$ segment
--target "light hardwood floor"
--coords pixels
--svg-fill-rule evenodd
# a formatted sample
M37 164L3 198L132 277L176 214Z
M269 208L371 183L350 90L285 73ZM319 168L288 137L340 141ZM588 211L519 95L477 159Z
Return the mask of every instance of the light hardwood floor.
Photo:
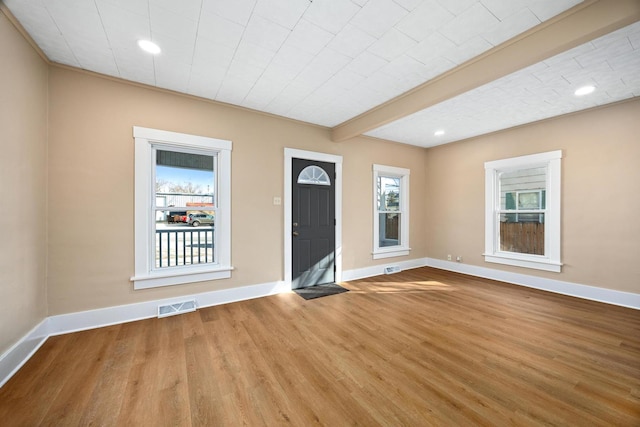
M164 319L151 319L51 338L0 391L0 426L72 425L170 426L381 425L395 426L546 425L577 426L640 426L640 312L428 268L422 268L387 276L382 276L346 283L351 292L308 301L292 293L214 307Z

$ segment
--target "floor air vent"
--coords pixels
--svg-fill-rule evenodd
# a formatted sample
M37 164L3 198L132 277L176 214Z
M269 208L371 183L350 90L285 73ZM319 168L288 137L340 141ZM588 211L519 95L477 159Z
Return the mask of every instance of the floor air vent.
M195 300L190 300L171 304L161 305L158 306L158 318L166 317L179 314L188 312L192 312L196 310L196 304Z
M392 274L400 272L401 270L399 266L388 266L384 267L384 273L387 274Z

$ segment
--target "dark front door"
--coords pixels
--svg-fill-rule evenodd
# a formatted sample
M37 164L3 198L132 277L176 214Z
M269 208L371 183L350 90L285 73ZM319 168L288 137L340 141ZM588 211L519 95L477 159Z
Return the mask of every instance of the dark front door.
M335 282L335 164L294 158L292 162L292 282L293 289Z

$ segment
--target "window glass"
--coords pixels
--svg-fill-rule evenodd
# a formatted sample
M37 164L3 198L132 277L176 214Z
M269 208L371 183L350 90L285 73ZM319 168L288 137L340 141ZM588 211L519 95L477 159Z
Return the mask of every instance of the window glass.
M131 279L137 289L229 278L232 272L230 245L230 204L231 158L232 142L213 138L139 127L134 127L135 153L135 274Z
M395 177L379 176L378 179L378 209L381 211L398 211L400 208L400 178Z
M214 187L214 168L215 156L180 152L156 149L156 159L155 188L156 192L169 192L183 195L180 201L196 203L202 202L202 197L206 196L210 197L205 202L212 202L211 198Z
M547 178L547 167L542 167L519 169L507 172L499 172L499 184L501 197L499 237L500 236L500 251L540 255L545 255L544 238L545 234L544 213L544 195L546 191Z
M155 245L154 268L158 269L172 267L199 264L215 263L215 215L214 196L216 192L214 166L217 156L156 149L155 178L155 192L156 196L154 241Z
M326 172L320 167L315 165L311 165L303 169L299 174L297 182L301 184L323 185L330 186L331 184L330 179Z
M541 202L540 191L531 192L530 190L526 192L518 192L517 197L518 202L516 207L521 210L532 209L541 209Z
M382 176L378 176L378 180L377 184L378 190L378 194L377 198L379 214L379 247L401 246L400 222L401 213L400 212L400 199L401 195L400 191L401 185L400 178L396 177Z
M559 272L561 268L560 255L560 167L561 151L550 152L488 162L485 163L486 212L485 221L486 234L485 239L485 261Z
M408 255L410 250L408 246L409 238L408 222L409 212L409 180L410 170L402 168L379 165L373 165L374 177L374 230L373 259Z
M400 226L401 228L400 218L401 214L395 213L379 213L379 246L382 247L396 246L401 245L401 241Z

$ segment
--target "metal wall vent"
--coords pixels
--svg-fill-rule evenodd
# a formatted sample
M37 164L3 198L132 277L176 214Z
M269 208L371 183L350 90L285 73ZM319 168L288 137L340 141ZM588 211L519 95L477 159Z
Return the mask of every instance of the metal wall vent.
M158 318L166 317L183 313L195 311L197 308L195 299L186 301L158 306Z
M396 265L397 266L386 266L384 269L384 273L387 274L392 274L397 273L401 271L400 267Z

